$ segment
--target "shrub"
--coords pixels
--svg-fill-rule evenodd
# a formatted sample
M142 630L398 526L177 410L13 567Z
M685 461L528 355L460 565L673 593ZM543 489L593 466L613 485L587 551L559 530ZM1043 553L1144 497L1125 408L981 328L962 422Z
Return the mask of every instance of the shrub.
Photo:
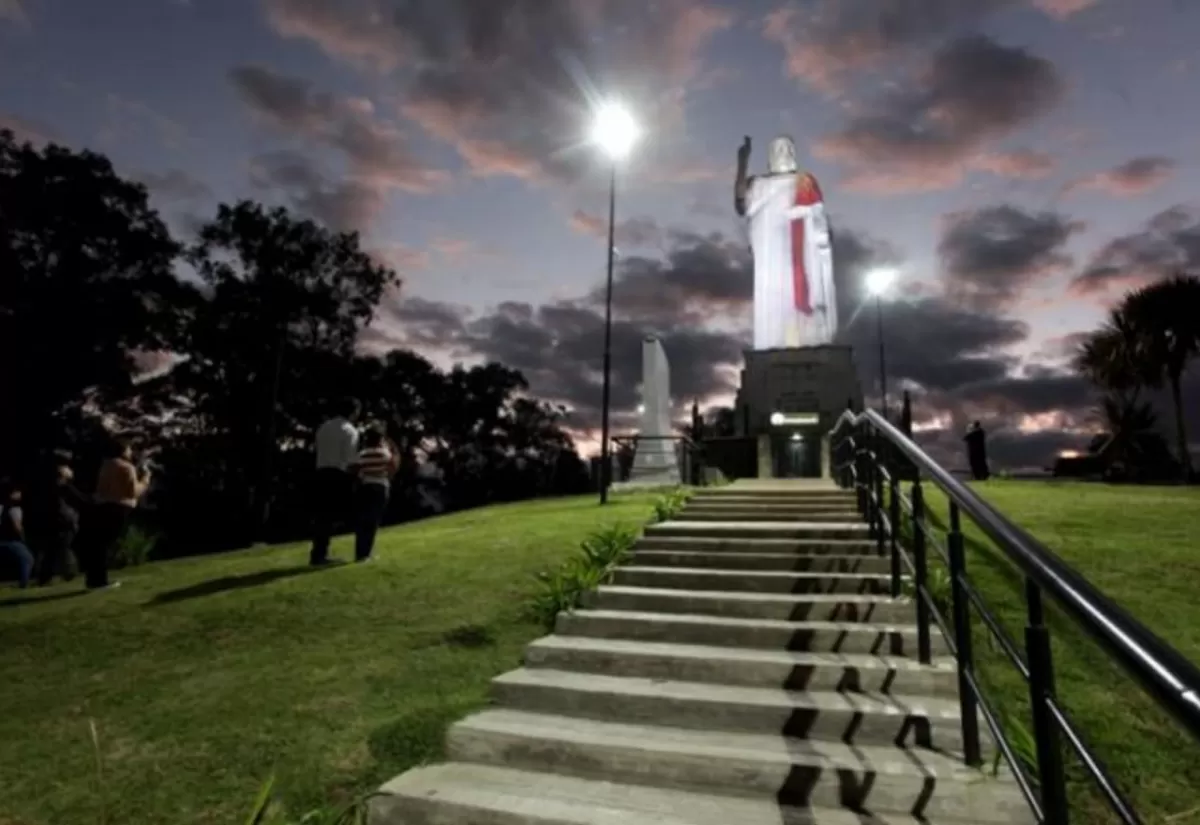
M953 588L951 579L948 569L938 563L929 563L927 567L926 587L934 607L944 620L949 621L951 617L951 611L953 599ZM906 595L915 601L917 597L915 578L907 578L905 582L904 589Z
M654 504L655 522L663 522L676 518L684 508L692 493L688 488L680 487L667 492L659 497Z
M610 580L614 569L625 560L637 539L639 529L626 525L615 524L600 528L589 535L582 541L578 552L555 571L538 575L539 587L530 604L530 616L548 630L552 629L559 613L576 609L582 602L583 595Z
M116 569L138 566L146 562L157 544L160 537L158 533L137 525L130 525L116 544L111 553L109 561L109 568Z

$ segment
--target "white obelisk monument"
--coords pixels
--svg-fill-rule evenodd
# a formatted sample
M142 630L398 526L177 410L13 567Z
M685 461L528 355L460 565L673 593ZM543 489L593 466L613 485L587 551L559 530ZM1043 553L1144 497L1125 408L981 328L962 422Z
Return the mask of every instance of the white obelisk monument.
M647 336L643 342L643 372L641 421L630 480L637 484L678 484L680 480L679 462L671 419L669 364L660 340L654 336Z

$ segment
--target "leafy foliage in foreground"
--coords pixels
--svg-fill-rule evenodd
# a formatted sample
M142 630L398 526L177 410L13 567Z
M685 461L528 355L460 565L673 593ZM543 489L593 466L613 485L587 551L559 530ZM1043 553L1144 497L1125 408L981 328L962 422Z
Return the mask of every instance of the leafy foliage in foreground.
M538 575L539 588L530 605L531 617L547 629L552 629L559 613L576 609L582 602L583 595L610 580L613 570L627 558L639 534L638 528L623 524L611 524L596 530L582 541L578 552L555 571Z
M685 507L692 494L691 489L684 487L679 487L660 496L654 504L656 522L661 523L676 518Z

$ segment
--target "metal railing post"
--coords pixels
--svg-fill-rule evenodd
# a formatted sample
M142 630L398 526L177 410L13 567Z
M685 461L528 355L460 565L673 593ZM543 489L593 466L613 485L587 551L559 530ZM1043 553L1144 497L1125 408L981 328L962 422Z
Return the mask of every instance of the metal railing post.
M890 498L889 519L890 523L889 538L891 561L891 598L900 598L902 589L902 567L899 542L901 510L900 501L900 481L894 473L890 480Z
M1025 631L1026 647L1030 673L1029 685L1034 736L1036 745L1043 811L1047 825L1068 825L1068 811L1062 753L1057 729L1047 702L1055 697L1055 683L1049 632L1045 625L1041 590L1031 579L1026 578L1026 596L1028 612L1028 624Z
M864 447L862 453L865 472L863 477L864 495L866 506L866 518L869 530L868 535L873 538L878 537L877 509L873 499L874 481L877 470L872 457L872 451L875 446L875 432L868 427L865 432Z
M866 484L866 452L864 448L865 442L864 432L860 431L855 439L855 448L854 459L857 471L856 488L859 513L864 516L868 514L865 482ZM859 429L865 430L865 427Z
M927 556L925 526L925 506L922 486L919 477L913 482L911 495L913 530L913 544L918 642L918 659L921 664L930 664L932 656L931 647L931 620L928 602L925 596L927 592Z
M952 589L953 622L957 652L957 662L964 754L966 763L970 766L978 766L982 764L977 696L973 693L969 677L974 668L969 599L965 574L964 538L962 533L960 507L954 502L950 502L950 528L947 539Z
M885 517L883 492L884 488L883 480L884 469L881 457L885 441L883 437L877 430L874 445L874 458L873 495L875 503L876 525L876 542L877 554L881 557L886 555L885 542L886 537L884 527Z

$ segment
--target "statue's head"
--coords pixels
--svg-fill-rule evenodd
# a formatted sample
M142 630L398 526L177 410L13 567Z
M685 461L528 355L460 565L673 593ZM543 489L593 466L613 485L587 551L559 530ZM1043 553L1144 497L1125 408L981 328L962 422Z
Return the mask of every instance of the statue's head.
M796 151L794 142L790 136L783 135L772 140L769 146L768 157L768 171L773 174L793 173L797 170Z

